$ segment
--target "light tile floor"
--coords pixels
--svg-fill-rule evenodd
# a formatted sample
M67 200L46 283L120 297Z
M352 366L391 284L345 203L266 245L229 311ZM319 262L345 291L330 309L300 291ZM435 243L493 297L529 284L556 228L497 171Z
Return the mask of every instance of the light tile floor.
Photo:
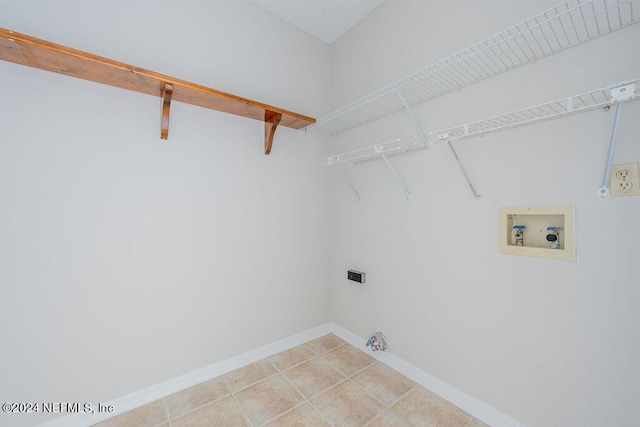
M350 426L391 427L415 426L488 427L480 421L405 377L334 335L330 334L273 356L95 425L101 427L173 427L196 426L235 427Z

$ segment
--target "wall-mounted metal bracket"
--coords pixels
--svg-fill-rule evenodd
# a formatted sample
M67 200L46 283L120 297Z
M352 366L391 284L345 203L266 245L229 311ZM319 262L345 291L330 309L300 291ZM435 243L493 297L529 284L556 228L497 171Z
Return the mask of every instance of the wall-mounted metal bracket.
M331 156L327 157L327 165L331 166L334 171L339 175L342 180L350 189L355 195L357 199L358 203L359 202L361 201L361 197L359 194L338 168L337 168L336 164L339 160L339 156Z
M397 94L403 105L405 110L409 116L412 123L422 143L425 148L429 148L429 143L426 135L422 128L419 124L416 118L406 100L400 89L397 89Z
M609 177L615 149L617 134L622 107L622 103L618 103L616 106L614 121L609 147L605 170L601 187L597 191L596 195L601 198L609 197L610 193L609 181Z
M384 147L381 145L375 147L375 152L380 155L385 162L390 171L391 171L402 190L404 192L406 201L409 201L410 194L408 189L391 164L384 152Z
M447 143L458 164L460 169L466 180L475 198L481 198L481 197L477 192L474 187L466 171L457 154L457 153L452 144L450 140Z
M612 132L605 169L602 185L597 191L596 195L601 198L605 198L610 195L609 179L615 148L622 107L622 103L636 97L635 84L630 84L622 87L615 88L611 90L611 102L616 103L616 107Z

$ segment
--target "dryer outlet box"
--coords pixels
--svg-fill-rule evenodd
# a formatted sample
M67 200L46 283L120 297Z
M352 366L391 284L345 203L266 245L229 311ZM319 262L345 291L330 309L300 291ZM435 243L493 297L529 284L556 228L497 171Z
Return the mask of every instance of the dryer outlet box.
M366 273L354 270L348 270L347 278L350 280L361 283L365 283L366 281Z

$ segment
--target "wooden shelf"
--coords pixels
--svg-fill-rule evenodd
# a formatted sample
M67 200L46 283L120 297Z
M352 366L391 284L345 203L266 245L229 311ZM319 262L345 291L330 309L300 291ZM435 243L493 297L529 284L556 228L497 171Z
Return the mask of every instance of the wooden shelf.
M161 138L166 139L168 135L169 109L172 100L182 102L262 121L265 125L265 155L270 153L276 127L280 125L296 129L315 123L315 119L272 106L144 69L39 39L2 28L0 28L0 59L6 61L67 75L155 96L162 97Z

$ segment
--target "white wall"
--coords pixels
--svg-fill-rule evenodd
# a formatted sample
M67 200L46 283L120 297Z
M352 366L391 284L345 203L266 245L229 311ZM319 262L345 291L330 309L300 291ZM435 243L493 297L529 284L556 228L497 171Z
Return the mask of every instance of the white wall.
M172 105L169 141L159 139L160 99L152 97L0 61L1 91L0 109L0 402L104 402L330 321L328 210L328 181L320 160L326 153L325 138L279 127L270 157L263 154L263 125L256 121L178 103ZM224 1L1 1L0 26L312 116L327 110L330 47L244 0ZM2 425L33 425L46 419L40 413L0 419Z
M639 287L636 242L640 232L640 198L599 199L594 195L601 183L614 113L600 110L454 143L482 199L474 200L447 146L437 145L429 150L391 160L412 193L409 203L382 161L342 169L363 197L360 204L337 176L333 178L333 321L363 338L380 329L387 335L390 351L418 367L529 426L632 426L640 424L637 401L640 378ZM334 106L340 106L403 77L554 5L557 0L424 2L420 0L388 0L333 46ZM640 25L636 25L422 105L414 110L425 130L433 131L639 77L640 59L635 55L640 37ZM498 208L511 205L551 205L556 204L576 205L577 263L497 254ZM331 152L335 154L400 137L418 141L407 116L401 114L341 134L332 140ZM640 102L624 105L614 163L640 162L640 147L638 143ZM349 267L367 272L367 283L363 286L345 280Z

